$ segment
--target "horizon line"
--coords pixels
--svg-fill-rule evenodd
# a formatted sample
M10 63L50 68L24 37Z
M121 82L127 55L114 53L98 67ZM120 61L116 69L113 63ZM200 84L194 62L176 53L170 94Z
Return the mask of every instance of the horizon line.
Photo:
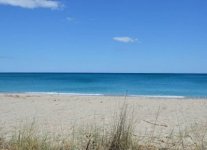
M41 73L39 74L43 73L42 74L50 73L65 74L63 73L68 74L66 73L71 74L207 74L207 73L197 72L191 73L193 72L182 72L184 73L180 72L23 72L19 71L21 72L0 72L0 74L9 73Z

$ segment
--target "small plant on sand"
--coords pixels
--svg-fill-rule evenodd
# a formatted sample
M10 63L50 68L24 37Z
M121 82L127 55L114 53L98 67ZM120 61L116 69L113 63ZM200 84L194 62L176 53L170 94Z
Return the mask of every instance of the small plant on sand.
M127 105L124 105L122 108L118 119L117 122L115 122L114 128L111 134L112 137L111 138L109 150L123 150L132 149L134 147L133 140L133 131L134 129L133 118L127 118L129 117L127 113Z

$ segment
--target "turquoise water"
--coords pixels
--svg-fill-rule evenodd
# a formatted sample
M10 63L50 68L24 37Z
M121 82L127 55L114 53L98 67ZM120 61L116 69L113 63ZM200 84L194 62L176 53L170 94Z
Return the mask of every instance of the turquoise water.
M0 93L21 92L46 92L82 94L120 95L125 95L126 92L129 95L135 95L158 96L179 96L202 97L207 97L207 74L118 74L84 73L0 73Z

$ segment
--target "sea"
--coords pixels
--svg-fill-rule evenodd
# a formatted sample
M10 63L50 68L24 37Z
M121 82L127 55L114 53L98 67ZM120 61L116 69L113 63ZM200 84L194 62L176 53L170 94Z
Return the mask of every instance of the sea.
M172 74L150 73L0 73L0 93L36 93L59 94L84 95L103 95L126 96L137 96L168 97L203 97L207 98L207 74Z

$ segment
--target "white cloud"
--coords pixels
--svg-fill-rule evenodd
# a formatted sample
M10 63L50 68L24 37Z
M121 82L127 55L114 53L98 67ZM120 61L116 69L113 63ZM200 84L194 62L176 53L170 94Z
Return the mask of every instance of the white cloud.
M70 21L74 21L74 18L72 17L66 17L66 20Z
M7 5L16 6L24 8L31 8L29 9L36 8L45 8L56 9L60 7L61 5L58 1L54 0L0 0L0 5Z
M118 42L127 43L133 43L139 40L136 38L129 37L125 36L127 37L113 37L113 40Z

